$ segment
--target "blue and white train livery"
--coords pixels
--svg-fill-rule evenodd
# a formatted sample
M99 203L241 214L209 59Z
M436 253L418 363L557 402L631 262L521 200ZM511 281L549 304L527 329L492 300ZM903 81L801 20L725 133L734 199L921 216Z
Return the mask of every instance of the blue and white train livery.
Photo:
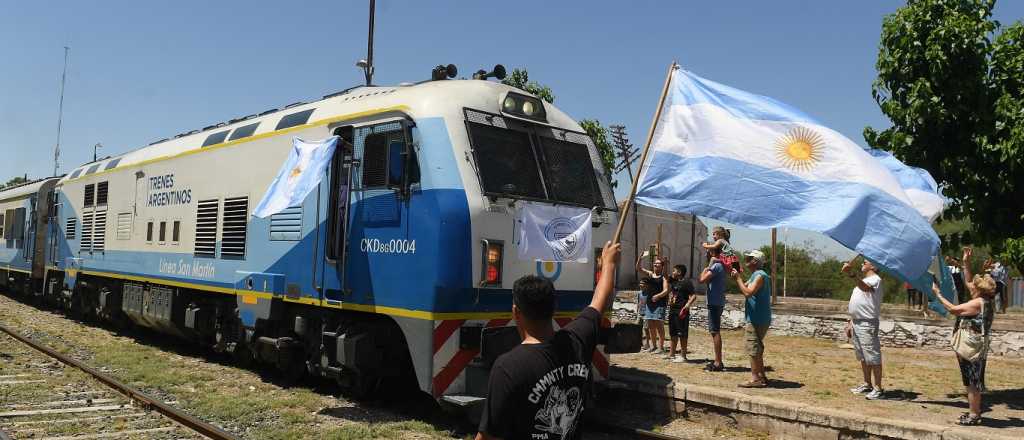
M516 260L514 213L523 200L594 208L593 243L596 247L612 237L617 219L616 205L595 147L577 123L557 108L518 89L485 80L440 80L395 87L364 86L326 96L321 100L243 117L163 140L132 152L86 164L59 178L47 179L0 192L4 245L0 247L0 267L7 290L43 297L79 315L156 329L250 360L274 364L287 374L309 373L334 377L357 393L371 392L384 378L408 377L433 396L484 396L489 363L519 340L510 313L512 281L525 274L537 274L552 279L559 293L556 321L561 326L591 300L597 268L595 257L588 264L521 261ZM313 141L335 135L341 138L326 175L304 202L264 219L250 215L290 152L293 136ZM607 377L608 362L604 349L593 357L596 376Z

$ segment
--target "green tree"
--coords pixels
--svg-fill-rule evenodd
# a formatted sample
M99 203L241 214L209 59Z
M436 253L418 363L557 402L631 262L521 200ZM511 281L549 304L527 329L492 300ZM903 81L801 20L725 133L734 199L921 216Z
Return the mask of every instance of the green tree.
M930 170L952 203L942 220L961 219L970 221L973 229L944 235L943 245L948 249L964 243L989 244L1024 271L1022 246L1010 246L1017 240L1024 240L1024 203L1024 156L1024 31L1019 22L1005 28L991 18L995 0L908 0L908 4L884 19L877 63L878 76L872 87L873 96L883 112L892 121L892 127L880 131L867 127L863 134L869 145L890 151L906 163Z
M28 181L27 176L20 176L9 179L4 185L0 185L0 189L14 186L22 184Z
M596 119L584 119L579 122L581 126L593 141L598 150L605 172L605 177L613 188L617 186L617 182L613 178L611 172L614 168L615 154L614 150L608 139L608 129ZM516 68L506 78L501 81L503 84L518 88L533 94L549 103L553 103L555 97L550 87L538 83L534 81L530 81L527 70Z
M534 81L530 81L527 70L516 68L504 79L500 83L518 88L528 92L540 98L549 103L553 103L555 97L552 91L548 86L542 85Z
M600 158L605 170L605 177L609 182L612 188L616 187L617 183L611 174L615 164L615 154L612 146L608 139L608 131L606 127L599 122L601 121L594 119L584 119L579 122L581 126L593 141L600 155Z

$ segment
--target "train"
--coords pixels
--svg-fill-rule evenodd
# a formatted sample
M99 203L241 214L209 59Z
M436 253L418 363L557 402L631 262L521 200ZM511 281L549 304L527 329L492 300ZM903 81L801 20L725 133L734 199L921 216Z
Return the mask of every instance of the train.
M0 248L0 290L48 303L82 319L144 327L201 344L245 363L271 364L287 377L309 374L332 378L354 395L371 395L383 381L404 378L437 400L463 406L478 406L485 397L488 371L495 358L520 342L511 314L512 282L529 273L550 279L558 290L555 327L564 325L589 303L597 280L599 247L586 263L523 261L516 258L516 212L525 202L591 208L594 247L613 237L619 212L595 144L577 122L550 103L520 89L486 79L452 79L435 75L433 80L395 86L362 86L186 132L129 152L80 165L67 174L0 190L0 223L4 240ZM320 183L301 203L263 219L251 214L291 151L293 138L322 139L339 135L339 145ZM591 360L595 379L607 379L611 352L639 350L639 330L605 323L608 333Z

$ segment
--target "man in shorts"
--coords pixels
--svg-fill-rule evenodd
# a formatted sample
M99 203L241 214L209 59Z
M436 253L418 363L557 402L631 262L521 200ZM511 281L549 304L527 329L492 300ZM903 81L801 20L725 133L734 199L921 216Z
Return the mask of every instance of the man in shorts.
M735 279L738 288L745 298L745 335L747 352L750 357L752 380L738 386L745 388L763 388L768 386L763 357L764 351L764 339L770 326L772 317L771 306L771 284L769 275L762 269L765 259L765 254L757 249L744 254L744 264L751 274L747 282L743 281L741 272L733 268L730 273Z
M699 278L699 282L708 284L706 303L708 311L708 330L711 335L714 349L714 361L705 366L705 371L720 372L725 370L722 361L722 343L720 331L722 314L724 309L725 299L725 285L726 279L724 266L718 259L720 252L717 248L708 249L709 265L702 272Z
M855 394L864 394L867 399L874 400L882 398L883 393L882 382L882 365L879 335L879 324L882 296L883 296L881 280L874 265L865 259L861 267L863 278L854 273L850 273L853 266L851 261L843 265L841 271L857 281L852 291L848 307L849 320L846 329L846 334L852 341L857 360L860 361L864 383L850 390ZM872 387L872 376L875 380Z

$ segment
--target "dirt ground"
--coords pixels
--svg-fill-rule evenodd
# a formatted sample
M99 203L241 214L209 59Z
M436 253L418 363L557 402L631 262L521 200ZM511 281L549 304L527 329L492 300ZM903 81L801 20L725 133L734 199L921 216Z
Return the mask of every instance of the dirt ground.
M433 406L433 400L424 394L417 399L407 395L385 397L375 402L354 402L338 396L335 389L313 383L304 383L299 386L286 386L273 376L251 369L238 368L229 361L166 336L136 332L128 335L93 325L84 325L53 312L37 309L0 295L0 322L57 350L66 353L154 396L158 396L200 418L213 423L243 438L274 439L413 439L468 438L464 430L454 430L451 419L426 408ZM642 412L616 412L617 423L623 423L689 439L715 438L753 440L765 438L763 434L738 429L733 420L716 414L691 411L687 416L669 420L654 418ZM624 438L617 434L607 434L593 428L584 432L584 439L599 440Z
M611 356L613 365L666 374L678 382L717 387L731 391L817 405L871 416L916 421L941 425L953 425L960 413L967 411L966 398L955 356L951 351L891 348L883 347L883 383L887 399L883 401L869 401L852 393L848 390L862 382L861 371L850 346L833 341L801 337L768 335L765 342L766 348L765 360L774 387L763 389L743 389L735 386L750 379L749 359L746 355L742 331L723 331L724 372L714 373L703 371L704 364L713 358L710 334L700 329L690 328L688 363L676 364L647 353ZM971 429L1024 438L1024 359L989 356L985 381L989 391L983 395L985 426Z

